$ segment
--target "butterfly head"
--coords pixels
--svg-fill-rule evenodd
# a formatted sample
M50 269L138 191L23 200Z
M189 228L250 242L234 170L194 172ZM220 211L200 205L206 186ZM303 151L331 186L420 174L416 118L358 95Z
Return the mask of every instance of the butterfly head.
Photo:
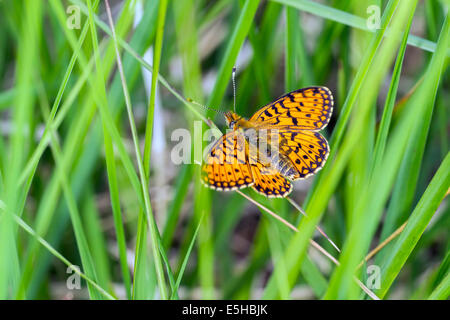
M225 117L228 127L234 130L236 128L236 124L242 119L242 117L233 112L230 111L225 113Z

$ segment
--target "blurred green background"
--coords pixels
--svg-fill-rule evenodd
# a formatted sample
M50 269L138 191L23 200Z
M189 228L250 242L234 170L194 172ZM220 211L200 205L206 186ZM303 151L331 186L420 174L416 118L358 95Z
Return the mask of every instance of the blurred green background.
M0 299L446 299L450 296L449 253L450 210L447 197L450 181L449 128L449 59L450 27L447 0L377 0L273 0L180 0L116 1L0 0L0 227ZM268 200L252 191L221 193L204 188L200 182L200 165L173 163L174 130L183 128L192 132L191 146L208 145L194 134L197 121L211 119L221 130L226 127L221 115L189 103L186 98L223 110L233 109L231 74L233 66L237 67L237 113L246 117L285 92L312 85L328 86L334 94L335 105L331 121L324 133L332 149L325 167L317 175L295 183L291 199ZM340 253L315 229L319 225L340 249ZM274 213L298 228L298 233L273 217ZM298 205L308 214L306 218L299 213Z

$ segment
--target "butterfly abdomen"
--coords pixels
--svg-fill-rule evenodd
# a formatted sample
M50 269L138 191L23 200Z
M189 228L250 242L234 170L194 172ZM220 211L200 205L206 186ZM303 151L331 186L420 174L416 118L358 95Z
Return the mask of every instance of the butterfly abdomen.
M279 154L272 156L272 164L275 166L276 170L289 179L294 180L296 177L297 171L295 167L292 163L291 161L281 154L277 153Z

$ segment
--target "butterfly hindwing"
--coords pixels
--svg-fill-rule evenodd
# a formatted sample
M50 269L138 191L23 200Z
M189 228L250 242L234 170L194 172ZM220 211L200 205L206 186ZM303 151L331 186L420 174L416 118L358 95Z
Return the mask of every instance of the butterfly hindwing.
M304 179L320 170L326 161L329 153L329 147L327 141L320 133L312 131L301 131L297 132L284 129L279 129L272 132L273 138L274 140L278 136L279 150L280 154L286 156L294 166L297 172L296 174L289 177L293 180Z
M299 89L286 94L257 111L249 120L260 125L281 128L288 128L291 130L308 130L317 131L326 127L331 117L333 106L333 97L331 91L325 87L309 87L307 88Z
M217 140L210 149L205 162L202 167L202 182L209 187L218 190L235 190L246 187L251 186L253 182L252 172L249 166L247 144L244 137L236 131L234 131L224 135Z
M266 166L259 162L251 165L254 182L253 186L252 186L254 190L268 197L285 197L291 193L292 189L292 185L289 180L288 180L270 166Z

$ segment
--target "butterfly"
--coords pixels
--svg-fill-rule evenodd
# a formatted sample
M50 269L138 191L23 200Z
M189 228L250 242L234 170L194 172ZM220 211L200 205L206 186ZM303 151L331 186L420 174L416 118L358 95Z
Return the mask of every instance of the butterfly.
M286 197L292 190L291 181L307 178L321 169L326 161L329 153L329 146L327 140L318 132L326 127L331 117L333 108L333 97L331 92L327 87L319 86L299 89L286 94L260 109L248 120L231 111L225 113L225 118L230 130L216 141L209 150L201 171L202 182L209 187L221 191L235 190L250 186L256 191L268 197Z

